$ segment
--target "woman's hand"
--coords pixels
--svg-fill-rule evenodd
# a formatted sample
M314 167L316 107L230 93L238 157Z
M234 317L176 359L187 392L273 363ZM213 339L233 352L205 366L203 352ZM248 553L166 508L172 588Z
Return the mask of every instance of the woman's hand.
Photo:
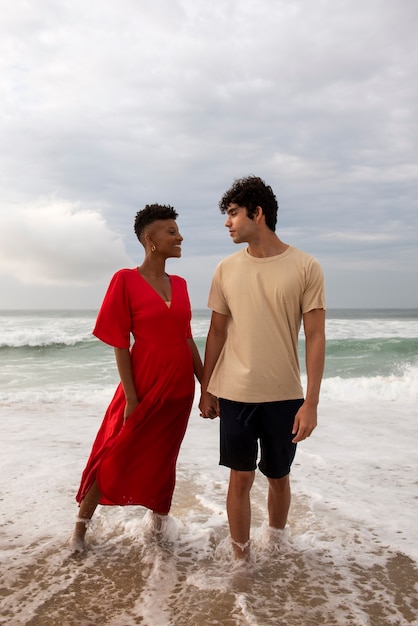
M139 403L133 377L132 368L131 355L128 348L119 348L115 347L114 349L117 366L126 401L124 412L124 424L131 413L135 410Z
M201 417L206 418L213 419L219 416L219 403L217 398L208 392L202 392L201 397L199 404L200 414Z
M127 423L126 422L129 417L137 407L139 404L139 402L137 398L133 399L131 399L126 401L124 412L124 423Z

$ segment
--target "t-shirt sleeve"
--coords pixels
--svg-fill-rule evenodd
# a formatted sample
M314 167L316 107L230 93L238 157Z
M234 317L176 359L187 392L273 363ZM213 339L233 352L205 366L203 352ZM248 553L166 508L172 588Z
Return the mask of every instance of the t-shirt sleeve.
M231 315L230 309L224 295L222 287L222 270L221 265L218 265L215 271L212 281L209 293L208 300L208 307L213 311L225 315Z
M127 286L125 277L122 271L116 273L112 278L99 311L93 333L100 340L114 347L121 348L130 348L130 336L132 325L132 319Z
M302 313L306 313L315 309L326 309L325 298L325 291L323 271L318 261L314 258L312 258L307 269L306 284L303 295L302 308Z

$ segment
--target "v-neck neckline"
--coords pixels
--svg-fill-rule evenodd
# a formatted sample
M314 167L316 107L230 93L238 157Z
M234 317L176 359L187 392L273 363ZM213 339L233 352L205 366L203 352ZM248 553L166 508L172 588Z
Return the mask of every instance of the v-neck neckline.
M173 298L173 285L171 279L171 275L167 274L170 284L171 292L171 297L169 301L164 300L164 299L158 292L145 278L139 271L139 269L137 266L136 271L139 277L143 280L156 296L163 304L165 308L165 309L169 310L172 308ZM167 306L166 302L170 302L170 306Z

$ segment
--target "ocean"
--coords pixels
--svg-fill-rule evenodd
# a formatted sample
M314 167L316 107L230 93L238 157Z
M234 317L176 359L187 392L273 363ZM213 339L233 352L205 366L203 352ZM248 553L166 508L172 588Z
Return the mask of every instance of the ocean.
M287 530L276 538L266 524L266 480L258 473L252 492L252 563L246 568L238 567L231 558L225 502L229 471L218 464L218 420L203 420L197 408L198 388L188 429L180 453L172 511L159 538L151 534L149 514L142 507L99 507L88 535L88 551L78 558L71 557L66 545L77 513L75 493L95 435L118 380L112 349L91 336L96 311L0 311L0 487L1 511L0 623L10 626L214 626L402 626L418 624L418 542L415 535L418 515L418 310L330 310L327 314L327 356L317 428L309 439L299 445L291 476L293 498ZM210 318L207 310L193 311L193 333L202 354ZM301 335L300 356L303 364L304 341Z

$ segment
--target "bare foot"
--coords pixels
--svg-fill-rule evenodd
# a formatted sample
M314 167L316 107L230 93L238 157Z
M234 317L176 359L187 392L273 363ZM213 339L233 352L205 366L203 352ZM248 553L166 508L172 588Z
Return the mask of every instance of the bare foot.
M85 551L85 546L84 537L81 536L76 533L76 531L73 531L67 545L68 545L71 552L72 553L76 554L77 553L81 553Z
M75 527L68 542L71 552L76 553L80 553L85 551L85 542L84 540L87 529L91 521L89 518L84 518L77 517Z
M166 523L167 517L167 515L161 514L153 511L152 514L152 525L153 531L157 533L161 533L164 529Z
M231 542L234 554L235 559L239 561L240 560L250 560L250 539L244 543L240 543L236 541L231 538Z

